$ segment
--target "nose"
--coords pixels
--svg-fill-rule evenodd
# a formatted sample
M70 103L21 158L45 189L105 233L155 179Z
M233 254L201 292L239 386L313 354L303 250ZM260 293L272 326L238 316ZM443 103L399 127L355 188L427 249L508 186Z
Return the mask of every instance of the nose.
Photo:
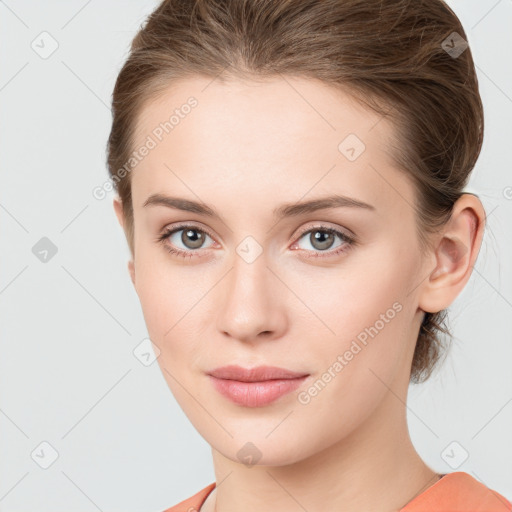
M287 328L287 321L283 285L268 266L268 261L263 253L254 261L249 263L236 254L233 266L219 288L215 301L218 305L217 318L217 327L222 334L231 338L245 342L254 343L262 339L270 340L281 337Z

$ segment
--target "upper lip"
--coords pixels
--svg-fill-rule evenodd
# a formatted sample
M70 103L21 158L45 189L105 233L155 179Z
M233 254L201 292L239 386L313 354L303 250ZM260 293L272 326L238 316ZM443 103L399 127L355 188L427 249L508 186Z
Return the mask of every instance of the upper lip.
M300 372L296 372L282 368L273 366L261 366L249 369L234 365L230 365L213 369L215 370L209 372L209 375L222 379L235 380L243 382L258 382L267 380L284 379L291 379L305 376L310 374Z

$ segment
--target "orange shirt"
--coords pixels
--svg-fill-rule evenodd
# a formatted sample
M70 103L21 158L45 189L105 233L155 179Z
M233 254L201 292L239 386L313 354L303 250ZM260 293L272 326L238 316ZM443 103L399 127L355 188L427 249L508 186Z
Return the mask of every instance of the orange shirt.
M490 489L466 472L453 472L445 475L405 505L399 512L512 512L512 503L495 491ZM205 501L207 497L217 484L213 482L191 497L162 512L197 512Z

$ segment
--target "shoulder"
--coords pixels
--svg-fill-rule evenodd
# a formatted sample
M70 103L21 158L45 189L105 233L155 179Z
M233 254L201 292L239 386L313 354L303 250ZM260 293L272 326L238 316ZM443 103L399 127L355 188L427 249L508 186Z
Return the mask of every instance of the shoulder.
M162 512L197 512L200 508L210 493L215 487L216 483L213 482L192 496L169 508Z
M447 474L407 504L400 512L430 512L434 510L440 512L512 512L512 503L499 493L491 489L469 474L461 471Z

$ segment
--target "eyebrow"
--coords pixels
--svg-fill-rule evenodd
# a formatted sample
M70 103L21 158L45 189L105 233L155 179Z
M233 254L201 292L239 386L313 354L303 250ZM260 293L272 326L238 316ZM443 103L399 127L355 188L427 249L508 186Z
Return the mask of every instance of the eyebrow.
M376 211L374 206L350 197L335 194L325 197L319 198L304 202L294 203L286 203L274 209L273 214L275 218L280 219L287 217L292 217L314 212L318 210L329 209L344 207L367 209L371 211ZM144 203L142 207L155 206L163 206L184 211L195 213L213 218L221 219L221 217L214 209L203 203L198 202L182 198L166 196L161 194L151 194Z

